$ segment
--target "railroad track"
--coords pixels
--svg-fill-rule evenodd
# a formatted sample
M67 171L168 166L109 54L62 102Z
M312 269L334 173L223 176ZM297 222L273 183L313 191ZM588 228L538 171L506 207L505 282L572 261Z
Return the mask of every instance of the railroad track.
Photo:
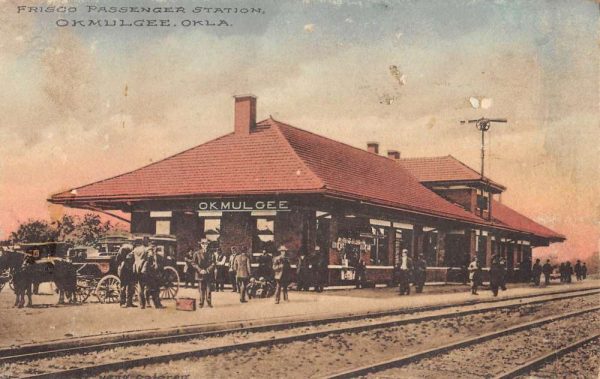
M327 317L319 319L309 319L291 322L286 320L262 325L247 325L237 322L233 322L223 328L216 330L205 330L201 327L176 328L169 330L151 331L106 337L102 337L100 341L93 339L71 339L64 341L10 348L0 349L0 364L27 359L34 359L72 354L110 349L118 347L137 346L147 344L155 344L218 336L242 331L252 333L267 331L276 331L307 326L315 326L327 324L360 320L367 318L371 319L441 310L464 306L500 303L521 300L528 300L529 305L549 301L544 298L556 296L557 300L600 294L600 287L563 291L555 291L542 294L533 294L503 298L477 299L458 304L450 304L404 308L396 310ZM478 312L478 309L459 313L465 315ZM523 303L515 303L511 307L518 307ZM502 305L501 308L508 308L508 305Z
M415 353L360 367L351 369L326 376L327 379L341 379L362 377L399 367L450 352L450 351L476 345L490 340L533 328L556 321L574 317L587 313L598 311L600 310L600 305L582 310L567 313L548 317L538 320L521 324L501 330L466 339ZM570 345L558 350L533 359L518 367L507 371L494 378L503 379L513 378L527 372L571 351L592 340L599 338L600 334L582 339Z
M334 334L352 333L442 319L459 317L474 314L502 309L507 309L548 302L598 294L599 290L594 288L553 295L544 294L533 297L515 298L510 300L498 301L502 304L493 304L485 307L432 315L412 317L352 326L327 328L315 332L301 333L280 337L272 337L246 342L196 349L180 352L163 354L97 364L46 373L33 374L28 377L39 378L76 377L93 375L102 372L108 372L183 359L191 357L200 357L220 354L235 350L241 350L314 339ZM27 363L39 359L66 355L81 354L120 347L146 344L159 344L211 337L242 331L246 332L273 331L300 327L309 325L333 323L347 321L352 321L366 317L383 317L384 312L375 315L371 314L306 322L269 325L243 329L238 328L227 330L140 339L74 347L0 357L0 365L4 363L23 361ZM455 304L451 306L437 307L433 310L448 308L457 308ZM386 312L386 316L394 315L407 312ZM518 300L520 302L510 303Z
M508 379L527 374L546 364L554 361L572 351L576 350L582 346L590 342L595 341L600 339L600 333L597 333L591 336L583 338L563 348L533 359L515 368L506 371L494 377L494 379Z

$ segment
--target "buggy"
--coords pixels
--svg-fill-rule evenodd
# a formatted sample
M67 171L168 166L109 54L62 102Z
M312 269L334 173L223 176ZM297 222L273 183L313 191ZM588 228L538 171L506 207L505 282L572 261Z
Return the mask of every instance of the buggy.
M69 252L69 257L78 268L77 273L77 285L76 294L78 302L85 302L92 294L102 303L115 303L120 301L121 282L117 274L117 253L123 244L130 243L135 239L143 238L143 236L136 235L127 237L123 236L111 236L100 239L95 247L79 246L72 248ZM163 257L164 263L161 274L160 299L174 299L178 293L179 285L179 276L173 256L175 249L176 239L172 236L146 236L156 245L157 254ZM135 291L139 294L139 288Z

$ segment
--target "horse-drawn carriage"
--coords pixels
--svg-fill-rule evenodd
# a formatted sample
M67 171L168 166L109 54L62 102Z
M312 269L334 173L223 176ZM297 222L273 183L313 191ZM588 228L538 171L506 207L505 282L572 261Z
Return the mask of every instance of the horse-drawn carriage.
M63 281L76 283L71 293L66 293L67 297L73 295L70 301L85 302L92 294L102 303L115 303L119 301L120 295L120 280L117 274L118 263L117 255L121 246L126 243L132 244L134 240L146 238L154 246L154 250L161 263L162 271L160 277L160 298L165 299L173 299L177 295L179 287L179 275L176 269L175 253L176 249L176 240L173 236L127 235L122 234L102 238L93 246L75 246L62 242L54 242L23 244L17 245L7 251L0 267L0 290L8 283L14 291L12 275L16 270L20 270L24 259L28 259L35 263L36 271L31 271L30 280L34 289L42 282L49 282ZM61 303L64 295L60 293ZM62 270L55 270L58 266Z
M131 243L136 239L148 238L149 242L153 244L156 252L162 263L162 271L160 277L160 299L173 299L177 295L179 287L179 276L174 258L176 239L171 236L144 236L140 235L130 236L119 235L106 237L100 240L94 248L82 246L75 247L69 250L69 256L73 264L77 266L77 285L76 294L78 302L85 302L92 294L102 303L115 303L119 301L121 283L117 273L118 266L117 255L122 245Z

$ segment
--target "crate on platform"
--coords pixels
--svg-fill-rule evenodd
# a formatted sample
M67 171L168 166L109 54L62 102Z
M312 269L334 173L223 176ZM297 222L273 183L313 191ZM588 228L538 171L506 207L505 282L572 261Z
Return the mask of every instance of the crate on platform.
M196 299L194 298L181 297L176 299L176 308L177 310L190 311L195 311L196 309Z

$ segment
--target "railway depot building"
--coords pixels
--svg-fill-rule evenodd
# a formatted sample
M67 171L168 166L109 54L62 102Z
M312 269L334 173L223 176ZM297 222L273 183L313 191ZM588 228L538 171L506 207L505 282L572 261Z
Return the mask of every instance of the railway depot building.
M314 253L316 245L320 247L319 257L328 265L328 284L342 284L354 279L354 267L360 255L367 264L367 280L385 284L390 280L394 264L403 248L412 256L423 253L428 263L427 281L457 281L459 268L476 254L487 267L494 253L506 256L508 268L519 268L519 263L531 258L533 248L563 241L565 237L539 224L496 200L506 187L479 174L451 156L428 158L401 159L398 152L390 150L386 156L380 155L377 143L369 143L367 150L359 149L269 118L256 123L256 98L252 96L236 96L233 132L142 168L51 196L50 202L70 207L104 211L119 210L131 214L131 233L173 234L177 239L177 259L181 262L184 253L194 247L201 238L207 238L228 254L232 247L246 248L256 255L264 249L274 252L277 246L286 245L292 264L300 254Z

